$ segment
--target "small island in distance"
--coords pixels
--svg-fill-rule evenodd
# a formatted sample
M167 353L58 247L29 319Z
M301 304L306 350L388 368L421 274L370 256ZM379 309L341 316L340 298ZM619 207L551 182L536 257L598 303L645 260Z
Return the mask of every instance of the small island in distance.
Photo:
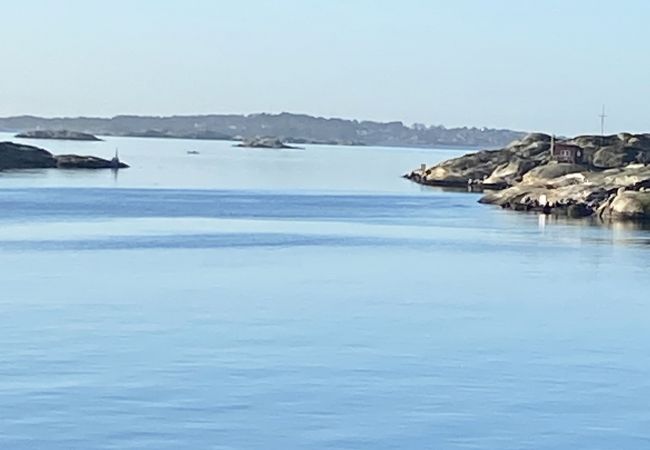
M85 141L101 141L103 140L89 133L66 130L32 130L19 133L14 137L18 138L35 139L64 140Z
M300 147L292 146L287 144L282 140L278 138L268 137L261 137L257 138L247 139L235 145L236 147L251 148L279 149L303 149Z

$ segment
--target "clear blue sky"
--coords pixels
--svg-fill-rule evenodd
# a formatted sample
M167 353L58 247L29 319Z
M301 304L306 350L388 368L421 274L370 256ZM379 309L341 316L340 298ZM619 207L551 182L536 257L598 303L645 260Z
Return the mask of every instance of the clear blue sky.
M598 131L601 103L608 105L608 131L650 131L650 61L648 57L650 2L643 0L598 1L594 0L185 0L4 0L0 5L0 53L3 63L0 72L0 116L30 114L51 116L70 115L237 113L292 111L327 116L436 124L502 127L569 134Z

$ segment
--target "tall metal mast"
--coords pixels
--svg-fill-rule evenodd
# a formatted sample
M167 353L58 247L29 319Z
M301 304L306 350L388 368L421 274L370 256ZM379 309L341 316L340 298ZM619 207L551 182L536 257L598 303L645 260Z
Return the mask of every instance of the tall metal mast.
M602 107L602 111L600 115L599 114L601 126L601 137L604 137L605 123L605 119L607 116L605 113L605 106L603 103Z

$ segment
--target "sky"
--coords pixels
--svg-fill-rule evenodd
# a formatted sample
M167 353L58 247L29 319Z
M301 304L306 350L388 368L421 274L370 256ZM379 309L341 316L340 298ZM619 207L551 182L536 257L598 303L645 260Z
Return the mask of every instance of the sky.
M0 0L0 116L29 114L44 116L111 116L121 114L164 115L223 113L292 112L324 116L452 126L482 126L570 134L599 132L601 106L607 105L606 132L650 131L650 58L646 57L650 38L650 1L640 0L261 0Z

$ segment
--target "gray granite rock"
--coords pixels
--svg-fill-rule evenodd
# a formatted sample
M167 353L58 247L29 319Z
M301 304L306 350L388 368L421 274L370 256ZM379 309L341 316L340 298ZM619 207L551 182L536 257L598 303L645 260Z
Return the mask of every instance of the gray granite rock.
M109 168L116 169L130 167L126 164L115 159L108 160L92 156L66 155L60 155L56 156L44 149L38 147L10 142L0 142L0 170L43 169L55 168L68 169L104 169Z
M535 210L565 214L574 217L597 215L619 219L650 219L650 211L647 207L647 199L650 188L650 135L623 133L610 136L581 136L557 141L582 147L584 156L580 164L553 161L550 150L550 136L542 134L531 134L500 150L472 153L440 163L434 166L417 169L406 175L408 179L422 184L445 186L467 186L487 190L480 202L515 210Z

